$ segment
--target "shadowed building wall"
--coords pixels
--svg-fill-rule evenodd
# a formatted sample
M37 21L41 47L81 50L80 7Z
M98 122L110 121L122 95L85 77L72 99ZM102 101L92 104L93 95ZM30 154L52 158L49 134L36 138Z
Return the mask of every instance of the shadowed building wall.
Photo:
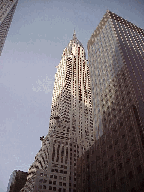
M18 170L18 171L17 170L13 171L13 172L10 178L10 180L8 186L7 192L18 192L22 189L25 184L27 179L27 174L28 176L27 172L25 172Z
M96 137L96 142L92 150L88 151L89 155L89 159L86 154L79 160L78 173L79 177L77 180L78 191L106 191L144 191L144 111L144 34L144 30L111 12L107 11L88 42L88 53L90 73L92 92L93 120L94 118L94 130ZM89 176L89 184L87 185L88 180L86 180L87 173Z

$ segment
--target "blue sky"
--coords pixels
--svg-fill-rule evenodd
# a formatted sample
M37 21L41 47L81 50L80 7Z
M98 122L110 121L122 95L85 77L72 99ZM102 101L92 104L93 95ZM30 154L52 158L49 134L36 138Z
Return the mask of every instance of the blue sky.
M0 60L0 134L0 192L4 192L6 191L10 175L14 169L18 170L27 171L29 167L32 163L36 154L41 146L40 136L46 135L48 131L54 81L54 77L56 70L55 66L59 64L63 50L72 38L73 32L75 27L77 37L84 46L87 55L87 43L91 35L96 28L106 11L108 9L138 26L144 29L144 16L143 12L144 8L144 0L68 0L30 0L19 0L4 47Z

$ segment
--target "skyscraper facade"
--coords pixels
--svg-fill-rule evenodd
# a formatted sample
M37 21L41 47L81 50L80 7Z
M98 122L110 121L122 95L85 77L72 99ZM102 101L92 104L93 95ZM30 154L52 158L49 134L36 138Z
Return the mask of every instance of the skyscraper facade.
M78 169L77 171L79 178L77 176L77 181L78 191L94 191L98 192L109 191L144 191L144 30L138 27L108 10L102 19L88 42L88 56L89 62L92 93L92 99L94 126L94 130L96 137L96 142L86 154L78 160ZM89 181L88 185L83 181L89 174Z
M16 170L14 170L10 176L9 183L8 182L7 192L11 191L10 190L10 187L14 182L16 175Z
M2 50L7 36L13 16L18 2L18 0L0 0L0 55L1 57Z
M104 125L108 127L117 119L121 116L124 111L134 104L139 112L141 124L144 124L142 109L144 109L144 68L143 64L144 54L144 31L133 24L127 21L113 13L109 11L107 11L103 18L91 37L88 43L88 54L92 87L92 96L94 116L94 124L96 131L96 138L102 135L104 130L103 127Z
M21 191L51 191L76 192L76 174L77 158L81 156L94 142L93 125L92 115L91 94L90 82L89 69L86 59L84 48L80 41L77 38L74 32L73 38L63 52L61 60L57 67L57 71L55 77L53 95L51 108L51 112L48 135L45 138L41 136L42 143L42 147L36 156L34 162L31 166L28 172L27 182L25 186Z

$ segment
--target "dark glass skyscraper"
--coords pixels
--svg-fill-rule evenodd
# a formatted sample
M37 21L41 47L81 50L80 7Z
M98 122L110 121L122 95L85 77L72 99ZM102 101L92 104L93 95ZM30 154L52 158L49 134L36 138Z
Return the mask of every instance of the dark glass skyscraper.
M88 42L88 54L90 71L90 75L92 91L92 103L93 109L94 129L96 137L96 143L92 147L85 155L79 159L78 168L77 172L78 176L77 183L78 191L106 191L144 191L144 30L111 12L107 11Z
M18 2L18 0L0 0L0 55L1 57L2 50L7 36L13 16Z

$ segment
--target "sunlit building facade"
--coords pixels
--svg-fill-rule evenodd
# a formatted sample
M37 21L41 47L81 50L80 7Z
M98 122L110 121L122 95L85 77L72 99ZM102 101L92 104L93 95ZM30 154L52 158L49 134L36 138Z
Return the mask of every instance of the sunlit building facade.
M144 30L113 13L108 10L100 22L87 44L91 83L92 93L92 100L94 125L93 125L96 138L95 144L78 160L77 173L77 192L87 191L98 192L138 191L144 191Z
M18 0L0 0L0 55L1 57L2 50L7 36L13 16L18 2Z
M76 174L77 158L81 156L94 143L93 124L92 116L91 93L90 83L89 68L86 59L84 48L80 41L77 38L74 32L73 38L63 52L61 60L57 67L57 71L55 77L53 95L51 109L51 114L49 126L49 131L47 136L41 138L42 142L42 147L36 156L34 162L29 169L28 173L27 182L23 189L20 191L27 192L32 191L36 192L39 191L76 192Z

